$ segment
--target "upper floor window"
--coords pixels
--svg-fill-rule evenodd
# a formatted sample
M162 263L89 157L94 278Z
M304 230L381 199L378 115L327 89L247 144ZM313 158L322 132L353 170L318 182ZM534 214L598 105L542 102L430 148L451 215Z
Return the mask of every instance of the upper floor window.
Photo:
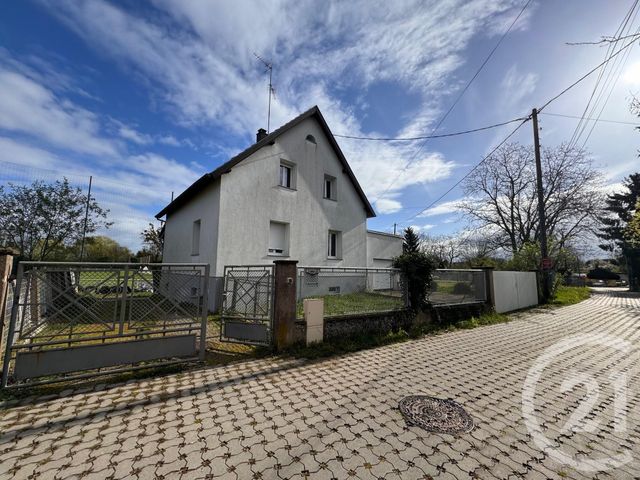
M282 160L280 164L279 177L279 185L283 187L291 189L295 189L295 167L292 163Z
M323 197L327 199L336 200L337 196L336 195L336 178L325 174L324 178Z
M280 186L286 187L287 188L291 188L291 168L285 165L280 164Z
M193 222L192 233L192 255L199 255L200 243L201 224L201 220L197 220Z

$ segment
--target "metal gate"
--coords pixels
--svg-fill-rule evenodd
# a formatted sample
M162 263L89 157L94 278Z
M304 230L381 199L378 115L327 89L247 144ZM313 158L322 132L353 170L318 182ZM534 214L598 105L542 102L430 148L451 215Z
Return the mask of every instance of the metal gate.
M273 320L274 280L274 268L271 264L264 266L226 266L224 270L224 288L221 321L220 337L221 341L243 343L257 345L270 345L272 341Z
M2 387L27 384L31 385L147 367L161 363L165 364L204 359L206 335L208 264L156 264L21 262L18 267L17 279L8 331L2 371Z

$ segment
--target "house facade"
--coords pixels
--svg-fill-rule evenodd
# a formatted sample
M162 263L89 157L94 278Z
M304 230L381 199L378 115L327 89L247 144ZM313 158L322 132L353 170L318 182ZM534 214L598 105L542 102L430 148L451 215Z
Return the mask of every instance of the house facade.
M256 143L212 172L204 175L156 215L158 219L165 217L163 262L210 263L212 276L222 277L226 265L270 264L277 259L296 259L301 266L372 267L389 267L391 258L401 253L402 241L400 237L367 231L366 221L375 214L318 108L314 107L269 135L259 130Z

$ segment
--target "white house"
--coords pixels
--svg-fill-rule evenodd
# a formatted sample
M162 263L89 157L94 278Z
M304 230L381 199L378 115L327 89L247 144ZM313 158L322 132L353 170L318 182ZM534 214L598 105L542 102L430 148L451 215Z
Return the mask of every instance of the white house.
M258 131L257 142L213 171L202 176L156 215L157 219L165 218L163 262L177 262L210 263L212 276L222 277L225 265L270 264L281 257L298 260L300 266L373 267L390 267L392 258L402 252L402 238L393 235L367 231L366 223L375 213L319 110L317 105L268 135L262 128Z

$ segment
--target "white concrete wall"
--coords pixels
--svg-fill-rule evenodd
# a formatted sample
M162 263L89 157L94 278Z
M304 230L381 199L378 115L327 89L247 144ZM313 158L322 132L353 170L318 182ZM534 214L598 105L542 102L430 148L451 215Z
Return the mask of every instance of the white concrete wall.
M392 263L392 259L402 254L403 238L398 236L381 232L367 231L367 262L366 266L372 268L390 268Z
M217 258L211 269L221 276L225 265L234 264L269 264L281 257L299 260L299 265L366 266L366 213L364 205L316 121L310 118L278 138L274 145L263 148L234 167L231 172L222 176L220 194L220 214ZM289 257L269 256L268 251L270 221L289 223ZM295 163L295 191L278 186L280 159ZM338 259L327 259L327 236L329 230L341 231L342 256ZM336 177L337 200L323 199L323 184L325 174ZM315 137L317 145L307 142L306 137L310 134Z
M222 286L221 272L218 276L215 270L218 236L219 204L220 182L216 181L202 190L195 198L166 218L163 257L163 262L172 263L207 263L211 264L208 294L209 311L217 311L220 306ZM201 219L199 255L192 255L192 244L193 222Z
M198 195L176 211L166 217L163 262L174 263L208 263L212 266L210 275L215 275L214 267L217 257L217 251L220 196L219 180L203 189ZM200 232L200 246L198 255L192 255L192 241L193 223L196 219L201 221Z
M501 313L517 310L538 304L538 299L536 273L532 272L504 271L492 271L493 279L494 303L496 312Z

